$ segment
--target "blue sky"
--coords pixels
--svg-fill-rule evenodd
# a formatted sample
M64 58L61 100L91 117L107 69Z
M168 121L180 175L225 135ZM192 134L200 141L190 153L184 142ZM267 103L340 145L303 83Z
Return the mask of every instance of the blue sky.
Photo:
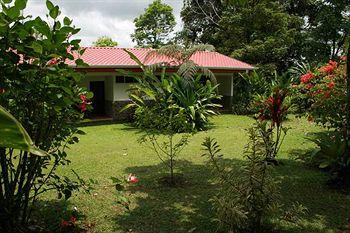
M77 37L82 39L82 45L86 46L90 46L98 37L106 35L111 37L119 43L119 47L133 47L134 45L130 38L130 34L133 33L134 29L133 19L143 12L146 7L153 1L151 0L54 0L52 1L60 6L63 16L67 16L73 20L73 24L82 29ZM28 6L25 13L35 16L40 16L44 17L47 12L46 9L45 0L28 0ZM179 30L181 27L180 12L183 4L183 0L163 0L163 2L172 6L174 10L174 14L176 18L177 24L175 31Z

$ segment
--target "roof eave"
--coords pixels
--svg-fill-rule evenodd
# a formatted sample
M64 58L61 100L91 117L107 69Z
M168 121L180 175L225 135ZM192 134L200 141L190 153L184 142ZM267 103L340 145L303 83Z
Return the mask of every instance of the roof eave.
M70 67L75 68L88 68L86 69L93 68L113 68L117 69L128 68L140 68L140 66L136 65L93 65L86 67L79 67L75 65L69 65ZM242 71L253 70L258 69L255 67L202 67L212 70L235 70ZM173 67L168 67L171 68Z

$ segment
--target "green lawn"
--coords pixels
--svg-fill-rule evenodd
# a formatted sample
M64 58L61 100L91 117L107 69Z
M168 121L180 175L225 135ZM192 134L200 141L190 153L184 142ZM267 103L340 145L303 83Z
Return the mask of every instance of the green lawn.
M242 150L247 141L245 129L254 121L250 118L243 116L223 115L213 119L214 128L206 132L201 132L190 138L190 142L179 158L177 164L177 172L183 173L189 183L180 188L168 188L160 186L156 179L166 172L157 157L153 152L137 143L138 131L125 124L119 124L85 127L81 128L88 134L81 136L81 141L70 149L68 153L72 163L59 172L63 174L70 175L70 169L74 169L81 177L87 179L92 178L100 182L91 194L79 193L70 199L68 203L56 201L54 194L45 196L40 203L42 217L47 218L47 224L51 226L52 232L57 225L61 216L75 205L84 216L80 224L81 228L90 228L90 232L215 232L217 228L209 200L213 194L217 191L208 167L202 157L201 144L204 138L208 136L216 138L222 147L222 151L228 161L238 165L242 158ZM302 163L294 160L290 155L297 153L302 153L314 146L304 138L307 133L321 130L308 122L292 117L286 124L292 127L279 154L283 164L275 168L276 177L281 181L281 193L283 205L288 206L297 201L308 208L308 215L303 217L299 227L285 223L280 223L281 232L335 232L345 224L350 215L350 196L341 193L330 189L325 185L327 179L326 175L317 170L309 168ZM134 173L141 179L136 186L129 189L129 193L131 200L131 210L127 212L115 204L116 197L114 188L109 177Z

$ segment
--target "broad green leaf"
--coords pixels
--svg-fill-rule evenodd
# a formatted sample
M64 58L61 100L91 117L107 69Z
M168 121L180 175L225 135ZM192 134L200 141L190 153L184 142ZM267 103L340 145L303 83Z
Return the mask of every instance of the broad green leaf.
M27 0L16 0L15 2L15 6L20 10L21 10L25 9L27 4Z
M13 1L11 0L3 0L4 3L7 4L11 3Z
M323 169L324 168L328 167L330 165L329 162L325 161L327 162L322 162L319 166L319 168Z
M83 61L83 60L79 58L80 59L78 59L75 61L76 65L81 67L85 67L90 66L88 64Z
M60 13L59 8L60 7L56 6L50 10L49 15L54 19L56 19Z
M22 150L26 151L39 156L47 156L47 153L35 147L30 137L26 131L20 123L8 112L4 108L0 106L0 147L10 148Z
M43 50L43 47L38 42L34 41L30 47L34 49L33 50L37 53L42 54Z
M50 11L55 7L53 3L51 1L47 0L46 3L47 9Z
M63 19L64 25L68 26L72 23L72 19L71 21L68 17L64 17L64 21Z
M12 19L18 18L20 15L20 11L19 7L15 6L12 7L7 10L7 15Z

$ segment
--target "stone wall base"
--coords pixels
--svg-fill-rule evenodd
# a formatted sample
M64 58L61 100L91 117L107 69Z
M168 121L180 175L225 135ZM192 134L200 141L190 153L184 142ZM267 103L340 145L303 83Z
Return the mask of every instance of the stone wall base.
M132 122L134 118L134 116L135 108L130 108L126 110L122 111L121 111L124 107L132 102L128 100L124 100L120 101L116 101L111 104L111 106L112 116L113 120L123 122Z

